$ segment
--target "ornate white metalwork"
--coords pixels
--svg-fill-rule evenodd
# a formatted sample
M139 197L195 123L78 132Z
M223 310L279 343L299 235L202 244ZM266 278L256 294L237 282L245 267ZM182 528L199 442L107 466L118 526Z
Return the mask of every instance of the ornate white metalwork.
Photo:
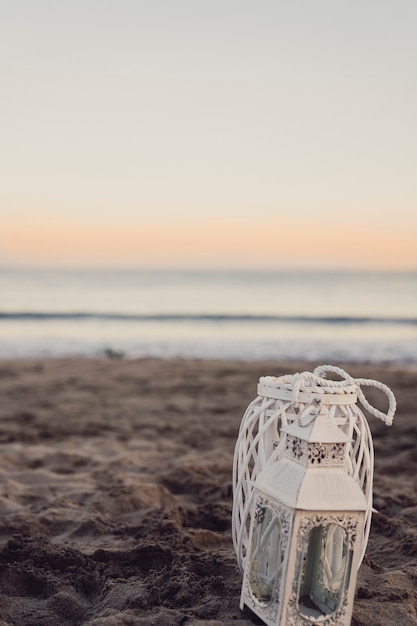
M345 445L338 443L332 444L318 443L308 445L308 465L325 466L343 466L345 462Z
M345 445L338 443L327 444L327 443L309 443L299 438L287 434L285 442L285 455L293 460L298 462L303 465L316 466L344 466L345 462Z
M258 494L255 501L254 508L254 518L259 525L263 522L267 511L272 512L273 516L272 523L276 520L279 522L280 532L280 539L282 554L286 555L288 551L288 547L292 525L293 513L285 507L277 504L277 502L261 494ZM270 621L275 621L280 607L283 590L281 584L274 585L269 603L264 603L262 606L263 615ZM256 576L256 572L252 566L245 576L243 584L244 592L246 601L250 601L251 608L256 612L257 606L259 602L255 597L253 592L254 588L254 584L253 580ZM286 568L286 563L282 563L282 567ZM255 568L256 570L256 563L254 563ZM269 534L267 530L265 534ZM252 554L250 558L254 558Z
M297 534L297 550L302 552L305 548L306 542L311 531L314 527L318 527L324 524L334 524L343 528L346 532L348 540L349 548L352 549L355 543L358 525L359 516L351 513L349 514L344 513L342 514L319 514L315 513L311 514L305 512Z
M308 541L311 530L317 527L323 527L323 525L333 524L341 528L345 531L348 550L353 550L357 536L357 530L360 516L352 514L335 515L329 514L324 515L310 514L305 514L298 529L296 541L297 550L295 574L293 580L291 592L286 607L285 625L290 626L311 626L312 622L311 618L302 615L299 609L299 588L301 577L301 570ZM334 626L345 622L349 602L348 599L348 587L346 584L342 590L340 601L336 610L325 616L320 616L320 626Z
M303 465L307 464L308 458L308 452L309 446L307 442L297 437L291 436L287 436L285 448L286 448L286 456Z
M277 378L270 376L260 378L258 389L258 395L248 407L243 417L235 450L233 472L233 499L232 532L234 545L240 567L243 571L248 548L251 504L253 497L253 484L260 471L268 464L282 458L286 448L286 437L282 435L282 429L315 408L318 400L329 416L350 439L344 467L362 489L368 503L364 534L361 546L363 558L369 536L372 508L372 493L374 454L369 425L357 403L358 399L364 408L386 424L391 425L396 407L394 395L388 387L377 381L365 379L355 379L338 367L323 365L312 371ZM304 454L310 454L310 462L333 462L340 459L341 451L335 450L336 459L331 458L332 451L316 448L305 451L303 446L293 445L292 452L294 460L302 460ZM371 406L360 388L365 386L373 386L385 393L389 401L389 410L384 413ZM327 371L341 376L342 380L326 380Z

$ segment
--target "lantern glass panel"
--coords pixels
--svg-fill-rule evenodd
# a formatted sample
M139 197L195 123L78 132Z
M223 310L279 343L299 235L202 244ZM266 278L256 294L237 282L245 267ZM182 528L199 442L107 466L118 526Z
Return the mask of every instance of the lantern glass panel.
M281 579L284 556L282 541L281 523L275 513L266 506L258 510L253 531L250 557L251 559L250 564L249 583L251 591L255 599L261 604L265 606L271 603L274 598L277 598Z
M299 588L298 601L299 612L309 617L318 617L331 614L338 609L345 591L348 587L349 583L353 552L349 547L348 537L343 527L337 524L331 523L312 527L310 531L306 548L303 555L303 561L301 577Z

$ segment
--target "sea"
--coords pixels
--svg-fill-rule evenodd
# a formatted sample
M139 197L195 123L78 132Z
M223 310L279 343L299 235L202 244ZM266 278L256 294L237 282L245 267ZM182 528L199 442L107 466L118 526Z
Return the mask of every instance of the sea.
M133 357L180 357L252 360L259 359L298 359L332 363L343 362L384 362L417 363L417 272L213 270L75 269L2 268L0 272L0 358L83 356Z

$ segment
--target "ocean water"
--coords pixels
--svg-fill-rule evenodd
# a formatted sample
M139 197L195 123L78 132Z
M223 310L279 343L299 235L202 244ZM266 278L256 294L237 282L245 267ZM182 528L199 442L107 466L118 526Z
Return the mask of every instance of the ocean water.
M86 270L0 269L0 358L78 355L113 355L120 353L128 357L140 356L257 359L303 359L323 361L392 362L417 362L417 273L263 271Z

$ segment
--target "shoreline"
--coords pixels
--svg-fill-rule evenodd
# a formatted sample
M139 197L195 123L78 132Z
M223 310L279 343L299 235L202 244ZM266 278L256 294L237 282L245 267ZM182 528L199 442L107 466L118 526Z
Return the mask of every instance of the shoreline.
M248 611L239 611L241 577L231 542L231 472L233 451L241 419L249 402L255 398L258 377L310 370L319 363L298 362L143 358L139 359L52 357L0 359L0 474L0 562L0 625L119 626L129 624L147 626L249 626L260 622ZM387 427L375 417L368 418L375 446L374 514L367 554L359 571L352 625L417 624L417 492L416 485L417 465L417 366L413 364L356 364L345 364L345 369L354 377L373 378L389 386L397 397L398 407L393 426ZM384 400L373 390L364 390L369 401L384 410Z

